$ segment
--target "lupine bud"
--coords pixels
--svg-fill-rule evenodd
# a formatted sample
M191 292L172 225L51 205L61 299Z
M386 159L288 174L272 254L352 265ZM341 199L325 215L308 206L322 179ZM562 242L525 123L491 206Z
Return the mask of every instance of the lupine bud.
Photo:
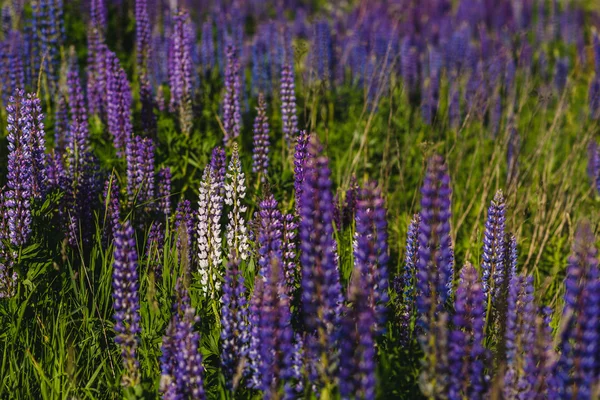
M280 90L282 123L282 130L287 144L292 143L296 136L298 129L295 89L293 65L290 63L284 63L281 74L281 86Z
M395 283L395 289L398 295L399 303L399 315L401 330L401 336L403 343L409 343L411 321L415 311L415 300L417 267L419 251L418 231L421 219L419 214L415 214L409 225L408 229L405 249L404 268L401 276L398 277Z
M117 179L113 172L110 177L106 180L104 190L104 196L105 201L104 205L105 211L104 217L105 235L106 239L112 239L119 230L120 228L120 214L119 191L119 187Z
M239 155L237 143L234 143L231 158L226 176L226 182L224 186L224 191L225 195L224 202L231 208L228 214L228 222L226 230L226 238L229 249L228 253L242 260L247 260L250 251L246 223L244 216L247 210L245 203L244 205L246 193L245 176L242 170Z
M264 99L264 95L260 92L258 99L257 115L255 119L253 131L254 135L253 160L253 173L260 177L262 183L266 180L269 163L269 149L270 145L269 140L269 125L266 113L266 104Z
M308 150L308 144L310 135L303 131L302 130L297 138L297 142L295 147L294 162L294 177L295 199L297 212L300 210L304 183L306 166L309 157Z
M159 171L158 176L158 181L157 194L159 205L160 210L164 215L167 219L171 214L171 171L170 167L164 167Z
M231 140L235 139L240 135L241 125L241 111L240 106L242 86L241 87L240 66L236 53L236 49L232 46L228 46L227 51L227 62L225 72L225 92L222 105L223 117L222 115L224 134L224 142L227 146Z
M117 334L115 340L120 346L125 371L122 377L122 386L134 386L140 383L139 363L137 357L137 349L141 332L139 310L139 297L138 290L139 286L137 270L138 262L134 232L129 221L126 221L116 234L115 241L113 276L113 303L115 323L114 329Z
M195 230L195 225L196 215L192 210L191 204L189 200L183 200L178 203L174 220L174 231L177 238L177 244L176 242L180 263L185 258L188 266L192 262L193 244L196 243ZM187 257L182 257L183 252Z

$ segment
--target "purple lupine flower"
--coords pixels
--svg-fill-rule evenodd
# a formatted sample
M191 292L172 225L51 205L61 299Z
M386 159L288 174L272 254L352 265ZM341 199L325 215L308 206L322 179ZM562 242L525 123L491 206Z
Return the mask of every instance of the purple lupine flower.
M266 113L266 104L263 93L260 93L258 99L257 115L254 122L253 132L254 134L253 161L253 173L260 177L261 182L266 181L268 167L269 165L269 149L270 145L269 140L269 125Z
M203 72L206 74L210 71L215 67L215 53L213 37L212 28L213 30L213 24L211 20L203 22L202 28L201 45L200 44L201 52L201 63Z
M293 65L290 63L284 63L281 73L281 85L280 89L281 107L282 129L287 144L291 143L296 137L298 130L298 123L296 105L295 87Z
M340 334L340 355L339 388L342 398L354 398L375 399L376 389L376 352L374 336L374 328L377 324L374 313L369 305L369 295L360 276L356 275L352 277L349 289L349 299L352 303L352 307L347 310L341 321Z
M173 31L171 41L172 48L170 52L169 69L169 80L171 91L171 95L169 107L171 112L178 111L180 126L182 130L186 135L190 134L193 121L192 101L194 95L193 91L194 67L192 57L193 40L189 26L189 17L187 12L183 11L176 14L173 18Z
M153 221L151 224L146 243L145 254L148 264L149 272L153 273L155 281L159 281L162 277L162 264L161 260L163 256L163 252L165 239L164 227L161 222Z
M291 324L290 301L288 296L280 259L276 258L271 258L266 274L267 278L264 286L259 319L259 345L260 361L259 365L260 381L260 388L264 393L265 398L275 398L280 388L281 384L295 377L292 353L293 349L293 332Z
M67 138L65 174L63 186L67 189L61 209L61 214L67 225L67 232L70 246L76 247L81 238L85 242L90 241L92 224L92 212L97 193L101 190L96 179L96 163L90 148L87 113L83 91L80 84L78 68L72 58L67 76L67 80L70 114L69 130Z
M65 173L63 164L61 154L54 152L51 153L46 155L46 170L45 174L47 179L46 188L48 192L58 188L65 189L61 187Z
M255 219L258 220L259 226L258 240L259 246L258 255L259 275L268 278L267 274L275 258L280 265L283 258L282 241L282 230L283 228L282 215L278 208L278 204L272 194L268 194L259 204L259 210Z
M528 353L532 351L535 345L535 310L533 294L533 278L514 274L511 278L508 291L506 327L505 339L506 343L506 368L503 391L506 398L520 398L527 389L527 377L526 372L522 367L525 363Z
M54 93L57 89L60 65L60 48L63 43L64 31L63 6L62 0L44 0L32 4L32 30L35 49L34 62L34 74L38 73L40 69L44 71L51 93ZM43 55L43 61L44 65L40 67L40 54Z
M552 314L542 309L544 316L539 315L535 316L535 341L531 350L526 352L524 369L525 375L522 384L526 388L523 392L524 398L539 398L558 399L558 393L556 379L554 372L556 358L553 342L552 330L548 322L546 317Z
M598 303L600 299L600 285L597 254L594 235L587 220L579 225L576 232L571 255L568 260L567 275L565 282L565 307L563 313L564 327L561 337L561 343L562 353L557 366L557 381L560 391L560 398L592 398L592 382L594 382L598 360L599 330Z
M343 299L337 262L337 244L334 237L333 216L333 195L331 189L332 185L328 159L322 153L322 147L316 136L311 136L308 150L309 156L305 166L302 196L299 209L300 223L301 262L302 268L302 292L301 297L306 330L312 338L308 338L307 349L309 359L316 363L321 359L327 366L334 354L335 328L338 324L340 309ZM318 376L310 377L313 382L324 384L331 380L330 371L321 371Z
M332 78L333 60L333 45L331 37L331 29L327 20L318 20L314 25L312 59L315 64L312 66L317 79L323 81L328 81Z
M384 201L381 195L381 190L377 187L375 181L367 184L360 190L356 214L356 231L354 241L354 255L355 271L360 277L362 286L368 302L368 306L373 314L374 332L380 332L386 322L386 304L388 300L388 279L387 266L389 259L388 252L386 211Z
M592 45L593 49L594 59L595 75L600 78L600 39L597 31L593 30L593 40Z
M104 217L105 237L111 240L120 229L120 214L119 191L120 191L118 181L115 174L111 173L110 177L105 181L104 192L103 196L105 200L104 206L105 212Z
M554 84L560 95L565 87L567 82L567 78L569 71L569 60L566 56L565 58L561 58L557 60L555 67Z
M131 90L126 73L120 64L119 60L113 52L106 51L106 73L107 123L109 131L113 138L113 142L117 152L117 155L121 156L125 154L127 144L131 141L131 137L133 133L133 128L131 120L132 112L132 99Z
M137 348L141 331L139 310L140 304L138 290L139 286L137 270L138 261L134 231L130 223L127 220L115 235L115 242L113 276L113 303L115 323L114 329L117 334L115 341L120 346L125 371L122 377L122 385L127 387L139 384L140 380L139 363L137 359Z
M170 167L163 167L158 173L158 177L157 194L159 205L160 210L164 215L167 219L171 214L171 171Z
M221 341L222 345L221 358L221 365L226 381L226 387L230 390L235 390L239 382L235 381L234 378L241 364L247 356L249 339L248 320L248 311L246 305L246 290L243 276L239 268L239 262L235 259L229 263L225 279L223 290L221 316Z
M491 305L499 300L498 299L506 269L506 260L504 259L505 249L504 239L505 235L505 203L502 191L498 189L488 209L488 213L486 221L483 241L482 258L481 267L483 272L482 281L484 294L487 296L491 295L492 299L487 303Z
M8 94L17 92L15 90L24 88L26 83L25 74L23 63L23 39L21 33L15 30L11 30L7 39L7 54L8 58L7 63L7 75L9 86L7 92Z
M590 119L597 121L600 120L600 80L599 75L591 81L588 94L589 110Z
M401 72L405 87L410 99L414 99L418 95L419 89L419 61L418 50L414 38L407 36L402 41L400 52Z
M149 65L152 57L151 28L150 18L148 14L148 0L135 0L135 25L136 30L135 34L136 44L136 62L137 72L142 86L150 86L149 75Z
M152 206L154 195L154 144L150 138L142 138L139 136L134 136L127 144L126 152L127 166L127 191L131 201L135 200L137 204L142 204L147 208Z
M468 263L461 271L460 281L456 291L455 312L453 319L454 330L450 334L448 358L451 366L450 373L449 398L453 399L457 398L482 399L486 392L486 384L484 374L485 366L484 362L486 351L484 347L485 307L485 296L475 268Z
M23 246L31 236L31 224L32 220L31 207L31 199L33 192L34 177L32 153L32 138L33 125L31 117L31 104L22 90L18 89L10 98L7 110L8 151L9 149L8 162L7 190L4 194L3 206L7 211L8 227L10 243L16 246Z
M294 180L296 211L299 212L301 204L305 175L306 165L309 159L308 146L310 135L303 131L302 130L297 138L297 142L295 147L294 162Z
M239 155L237 143L234 143L231 158L226 176L226 182L224 185L224 203L231 207L228 216L228 221L226 229L226 238L229 249L228 253L242 260L246 260L250 252L250 247L248 243L248 234L244 215L247 211L247 207L244 203L246 195L245 175L242 170Z
M452 290L453 272L453 259L450 233L451 203L451 196L450 179L447 172L447 167L442 157L434 154L429 160L426 174L421 191L422 195L421 206L421 222L419 226L419 252L417 268L417 309L420 316L420 322L425 332L427 332L433 310L440 310L449 297Z
M176 244L180 262L185 265L189 266L193 259L193 245L195 242L195 220L196 216L192 210L191 204L189 200L183 200L178 203L175 213L174 220L174 229L177 239ZM183 253L187 257L181 257Z
M283 241L282 245L284 274L286 279L288 294L290 298L295 291L300 278L300 266L296 263L297 253L297 235L298 223L295 216L292 214L285 214L283 217Z
M240 64L234 47L230 45L227 49L227 62L225 72L225 93L223 99L222 107L223 117L222 115L224 134L224 142L226 147L232 139L236 139L240 134L241 128L241 112L240 105L242 88L241 84L240 69Z
M412 219L408 227L405 250L404 267L402 275L398 277L395 287L399 300L399 314L401 329L401 336L403 343L408 343L411 333L410 331L411 321L414 315L415 305L416 269L418 260L419 248L418 232L421 219L419 214L415 214Z
M344 204L342 208L341 217L341 227L347 227L351 226L353 221L354 221L357 207L357 200L359 193L360 189L356 181L356 177L353 175L350 180L349 186L345 194Z
M38 199L43 197L47 191L46 160L45 154L46 148L45 137L44 114L43 114L40 100L35 93L27 93L27 102L29 105L29 122L31 126L31 150L32 172L32 193L34 197Z
M89 108L92 114L104 114L106 105L106 60L105 52L108 50L105 44L105 32L107 28L107 8L104 0L90 0L90 18L88 30L88 50L87 91Z
M214 174L215 174L214 180L215 184L219 189L220 194L223 191L226 178L226 174L227 162L225 150L221 147L217 146L213 150L211 156L210 164Z
M257 274L255 277L254 288L250 300L248 317L250 334L248 350L248 368L249 378L248 387L255 389L261 389L262 386L261 373L262 358L260 341L261 337L261 319L262 305L264 296L265 284L265 278Z
M199 317L196 316L195 309L190 306L189 296L183 284L181 277L176 286L177 298L174 305L173 316L170 322L163 340L161 362L161 380L160 389L165 399L204 399L202 356L199 351L200 339L199 333L195 332L194 326L199 322Z
M222 254L221 219L223 203L222 187L219 183L217 175L211 164L208 164L205 168L202 181L199 188L197 237L198 247L198 262L200 277L200 282L205 296L209 294L212 298L216 297L221 285L221 281L219 277L220 273L221 258Z
M59 94L56 107L55 121L54 132L54 145L56 152L62 154L66 147L66 143L68 132L68 109L66 100L64 94Z

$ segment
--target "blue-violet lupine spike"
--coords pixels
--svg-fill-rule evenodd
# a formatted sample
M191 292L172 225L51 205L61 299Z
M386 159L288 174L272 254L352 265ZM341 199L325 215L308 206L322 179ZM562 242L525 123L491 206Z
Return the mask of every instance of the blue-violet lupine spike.
M281 213L278 209L278 204L271 193L266 198L259 203L259 210L256 218L259 223L258 241L259 245L258 253L259 275L268 278L267 274L275 258L280 263L283 258L282 247L282 232L283 226Z
M303 188L299 211L300 219L300 232L302 276L302 292L301 297L306 330L313 338L308 340L307 346L308 358L314 362L318 360L329 363L335 355L335 328L338 324L343 298L337 261L337 243L334 238L333 215L333 197L328 158L322 154L322 147L316 136L312 136L308 148L309 156L305 166ZM325 384L332 379L330 371L323 371L317 379L316 384Z
M296 212L298 213L301 207L301 202L305 175L306 165L309 157L308 148L309 137L311 136L302 130L297 138L294 157L294 180L295 198Z
M4 203L2 207L6 209L8 220L8 227L10 243L15 246L20 246L26 244L31 235L32 227L31 199L34 179L33 174L32 145L33 139L32 134L33 126L31 118L31 106L29 101L22 90L16 90L14 95L10 97L7 111L8 151L9 149L8 162L7 189L4 195Z
M374 332L381 331L386 322L386 304L388 300L388 279L387 266L389 258L388 253L386 211L383 198L381 196L381 192L374 181L366 184L364 188L360 189L356 209L356 230L354 240L354 270L360 277L369 308L373 314Z
M410 328L415 309L415 300L417 267L419 251L418 231L421 219L419 214L415 214L412 219L408 227L405 251L403 274L399 276L395 289L398 295L399 303L399 314L401 330L401 336L403 343L408 343L411 334Z
M115 313L115 331L117 335L115 340L120 346L125 371L122 377L122 386L134 386L140 383L140 376L139 363L137 357L137 348L141 331L139 310L140 304L138 290L139 286L137 270L138 261L134 231L130 223L126 221L115 235L115 242L113 276L113 306Z
M106 51L106 86L107 108L107 123L109 131L113 138L114 145L119 156L124 155L127 143L131 140L133 129L131 118L132 112L132 98L130 85L127 79L127 74L121 66L119 60L113 52Z
M196 243L195 232L196 214L192 209L190 200L183 200L178 203L175 213L174 220L174 232L177 239L176 246L180 262L184 265L189 266L193 260L193 253L194 243ZM185 254L185 258L181 256Z
M257 115L254 122L253 131L253 173L260 177L261 182L266 181L269 162L269 150L270 146L269 133L269 125L266 110L266 104L263 93L260 93L258 99Z
M565 294L564 296L565 304L563 315L564 330L562 331L561 342L562 353L556 369L557 381L561 398L592 398L592 385L598 364L598 342L599 328L598 305L600 294L600 284L598 266L597 250L595 246L595 238L588 221L579 224L576 232L571 255L568 260Z
M232 46L228 46L226 54L227 56L227 62L225 72L225 92L222 106L223 116L224 142L227 146L231 140L235 139L240 135L241 127L241 110L240 106L242 86L241 87L240 66L236 53L236 49Z
M455 312L453 318L453 324L454 328L450 335L448 358L451 366L448 399L483 399L486 392L485 371L484 361L486 353L484 346L485 309L485 296L475 268L468 263L461 271L461 275L455 298Z
M288 62L283 65L281 73L281 85L280 89L282 124L282 130L287 144L292 143L296 137L298 130L298 122L296 106L295 86L293 65Z
M481 265L483 273L482 281L484 293L487 296L492 295L491 302L496 301L505 271L506 260L504 259L505 213L505 203L503 194L500 189L496 193L488 209L483 240L482 259Z
M164 215L167 219L171 214L171 180L172 176L170 167L165 167L159 170L158 175L157 196L160 210Z
M104 197L105 201L104 206L105 210L104 221L106 239L112 239L116 233L120 228L120 214L119 191L119 185L115 174L112 173L105 183L104 192Z
M285 214L283 217L283 242L282 246L284 267L284 273L287 283L288 295L292 298L300 278L300 265L296 262L297 254L297 235L298 223L296 217L292 214Z
M229 262L225 279L225 283L223 287L223 291L221 313L221 366L226 382L226 387L230 390L235 390L239 384L239 380L234 379L240 367L247 356L249 339L248 316L248 311L246 299L246 290L243 276L239 268L239 262L235 259Z

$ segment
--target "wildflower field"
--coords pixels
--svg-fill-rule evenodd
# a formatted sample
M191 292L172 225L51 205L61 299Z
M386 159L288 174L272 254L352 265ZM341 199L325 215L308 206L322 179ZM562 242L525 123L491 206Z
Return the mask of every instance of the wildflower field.
M600 7L592 1L564 0L0 0L0 399L600 399L600 273L597 248L600 195Z

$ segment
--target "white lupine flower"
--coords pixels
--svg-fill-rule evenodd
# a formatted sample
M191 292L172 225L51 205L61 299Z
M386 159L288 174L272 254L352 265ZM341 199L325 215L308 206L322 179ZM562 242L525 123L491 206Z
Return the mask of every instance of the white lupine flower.
M219 184L215 180L214 172L210 164L206 166L202 182L199 189L198 236L198 259L200 279L204 294L208 296L209 288L211 297L215 297L215 294L219 292L221 286L220 271L222 249L221 229L220 222L222 211L222 201Z
M247 260L249 253L249 248L246 224L243 214L246 212L247 208L242 202L246 195L245 176L241 168L237 143L234 143L232 156L228 167L228 171L226 175L225 192L225 203L232 208L228 214L228 221L226 229L226 236L229 253L237 256L243 260Z

